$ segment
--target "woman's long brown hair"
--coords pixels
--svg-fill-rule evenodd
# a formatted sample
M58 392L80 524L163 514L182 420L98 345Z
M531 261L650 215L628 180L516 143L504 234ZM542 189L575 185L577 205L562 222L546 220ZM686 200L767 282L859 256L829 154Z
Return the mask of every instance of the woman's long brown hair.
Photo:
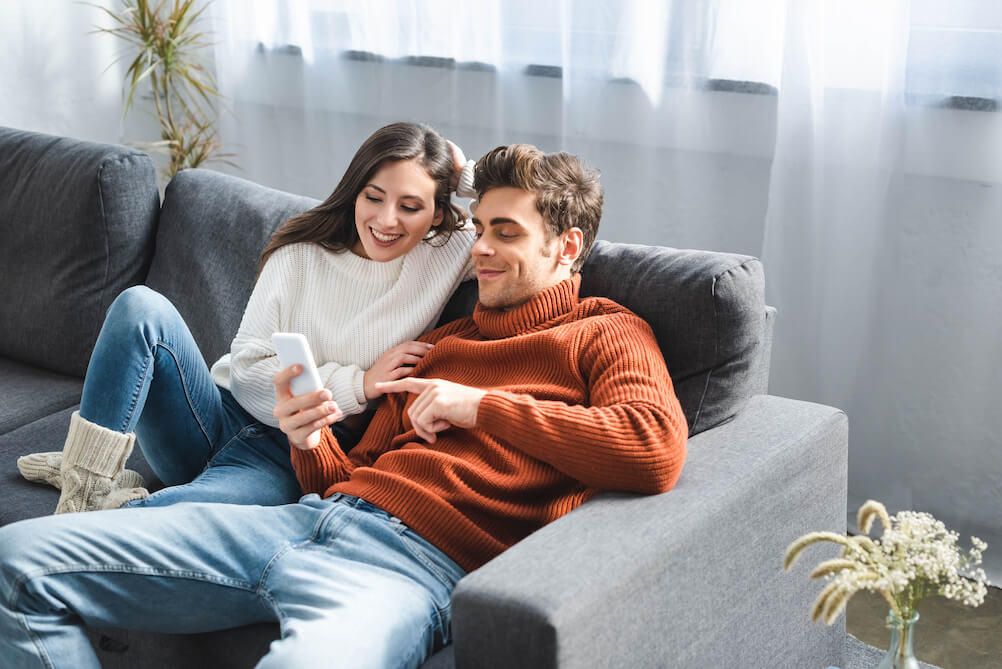
M354 207L357 196L383 164L402 160L416 160L436 183L434 209L443 211L443 219L426 241L435 240L443 245L462 222L463 211L451 203L449 183L453 172L452 153L445 139L434 130L420 124L397 122L379 129L368 138L357 151L338 185L326 200L314 208L286 220L275 232L263 250L259 267L259 273L271 255L285 245L301 242L311 242L338 253L348 251L359 239L354 219Z

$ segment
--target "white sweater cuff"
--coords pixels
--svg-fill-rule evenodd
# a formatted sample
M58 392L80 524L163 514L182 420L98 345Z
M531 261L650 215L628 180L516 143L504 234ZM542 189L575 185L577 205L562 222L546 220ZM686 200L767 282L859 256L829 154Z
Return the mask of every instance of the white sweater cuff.
M469 159L463 168L456 190L456 196L464 198L477 198L477 193L474 187L474 169L476 164L474 160Z

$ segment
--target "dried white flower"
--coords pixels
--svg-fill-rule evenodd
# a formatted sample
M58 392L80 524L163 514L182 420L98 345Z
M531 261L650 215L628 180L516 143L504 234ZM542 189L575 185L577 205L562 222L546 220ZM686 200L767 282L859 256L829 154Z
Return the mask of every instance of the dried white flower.
M843 546L842 557L820 563L811 573L811 578L825 577L831 580L815 601L811 614L813 620L824 619L827 624L833 623L854 593L863 589L879 593L886 599L893 613L901 619L910 619L915 613L919 602L927 596L937 594L973 607L982 604L987 591L987 579L984 570L978 567L987 544L977 537L971 537L972 548L965 555L957 545L959 534L947 530L944 524L927 513L903 511L890 517L881 503L870 499L859 509L858 522L862 535L849 537L829 532L817 532L804 535L790 545L785 556L784 569L789 569L807 547L819 542L833 542ZM875 540L867 536L874 519L879 519L884 529L881 539Z

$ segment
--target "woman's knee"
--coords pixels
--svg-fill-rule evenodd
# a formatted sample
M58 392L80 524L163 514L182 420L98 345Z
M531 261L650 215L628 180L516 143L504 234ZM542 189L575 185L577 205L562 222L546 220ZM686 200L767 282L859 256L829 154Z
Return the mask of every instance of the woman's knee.
M138 285L126 289L117 296L108 309L104 324L104 330L112 331L117 333L138 331L143 333L148 339L156 337L181 319L174 305L163 295L143 285Z
M126 322L136 322L149 318L153 315L168 314L172 316L176 314L176 310L172 304L166 297L154 290L144 285L136 285L122 291L110 305L106 315L106 320L122 320Z

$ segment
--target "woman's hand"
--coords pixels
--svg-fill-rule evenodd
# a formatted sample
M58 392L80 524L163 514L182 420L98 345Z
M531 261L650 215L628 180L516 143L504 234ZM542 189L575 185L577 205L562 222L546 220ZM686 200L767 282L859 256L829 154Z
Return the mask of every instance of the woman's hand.
M455 191L459 183L462 172L467 161L464 153L460 147L448 140L446 140L452 152L453 160L453 172L450 178L450 191Z
M278 372L273 378L276 394L276 405L272 413L278 420L280 429L286 434L291 445L302 450L310 450L319 445L321 438L321 429L339 420L343 415L336 403L331 400L332 396L327 388L293 397L290 387L290 380L303 371L299 365L293 365Z
M384 394L374 385L381 382L393 381L406 377L413 373L414 367L434 345L416 341L407 341L388 350L380 356L370 369L364 373L363 386L366 399L371 400Z

